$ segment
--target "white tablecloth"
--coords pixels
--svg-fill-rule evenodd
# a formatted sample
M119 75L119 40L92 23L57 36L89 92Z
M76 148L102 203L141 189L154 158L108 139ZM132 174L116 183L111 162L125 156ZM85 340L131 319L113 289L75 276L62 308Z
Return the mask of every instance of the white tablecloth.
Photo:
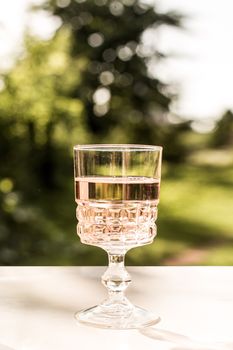
M132 267L127 269L132 274L133 282L126 292L130 301L153 312L161 317L161 322L156 325L140 330L129 330L125 331L100 329L78 324L73 317L76 310L92 306L102 301L106 296L106 291L100 282L100 277L106 268L98 267L0 267L0 350L76 350L80 349L103 350L126 350L130 349L151 350L233 350L233 267Z

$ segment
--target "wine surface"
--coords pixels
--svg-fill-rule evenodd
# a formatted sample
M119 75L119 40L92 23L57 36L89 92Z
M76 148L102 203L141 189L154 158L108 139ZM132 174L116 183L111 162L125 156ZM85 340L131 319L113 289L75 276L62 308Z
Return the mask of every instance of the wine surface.
M75 189L76 201L83 200L89 200L116 201L139 201L152 200L157 202L159 198L159 181L156 179L144 177L82 177L75 179Z

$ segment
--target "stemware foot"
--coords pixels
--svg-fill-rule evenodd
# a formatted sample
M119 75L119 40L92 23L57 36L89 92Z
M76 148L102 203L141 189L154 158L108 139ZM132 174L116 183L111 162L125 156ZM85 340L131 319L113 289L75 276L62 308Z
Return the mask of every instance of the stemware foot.
M99 305L81 311L76 313L75 316L76 320L80 322L94 327L114 329L137 329L153 325L159 322L160 318L152 313L140 307L132 305L125 297L121 303L117 303L111 304L108 300Z

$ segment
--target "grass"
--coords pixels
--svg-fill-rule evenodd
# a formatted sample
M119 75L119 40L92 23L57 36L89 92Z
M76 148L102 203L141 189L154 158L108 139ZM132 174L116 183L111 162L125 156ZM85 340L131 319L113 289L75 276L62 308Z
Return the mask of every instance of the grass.
M152 244L134 249L128 252L126 262L130 265L166 265L170 264L199 265L233 265L233 201L232 197L233 179L233 169L232 165L222 166L192 163L179 165L164 165L159 208L159 218L157 222L158 230L158 235ZM41 209L44 218L45 230L51 230L47 247L43 256L32 256L26 264L73 265L106 265L107 261L106 253L98 248L81 244L76 234L75 204L74 200L72 179L69 180L69 187L65 193L58 192L41 196L37 204Z
M232 220L233 214L233 202L232 198L233 178L233 170L231 166L226 167L186 165L181 166L169 166L166 171L161 189L161 198L158 225L158 237L153 245L148 248L149 257L153 256L152 252L149 253L150 249L154 251L154 255L159 255L155 259L156 263L163 264L169 258L173 258L173 261L179 261L179 257L187 251L201 251L205 253L200 255L200 260L192 263L203 265L233 265L233 224ZM152 258L149 263L153 263Z

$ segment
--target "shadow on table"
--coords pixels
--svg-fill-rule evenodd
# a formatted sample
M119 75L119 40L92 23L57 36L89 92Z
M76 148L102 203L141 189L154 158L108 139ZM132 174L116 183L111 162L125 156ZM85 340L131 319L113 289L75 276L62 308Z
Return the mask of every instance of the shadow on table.
M0 350L16 350L12 348L0 343Z
M233 348L233 342L218 342L208 343L198 341L187 336L170 331L166 330L149 327L138 330L140 333L148 337L156 340L169 342L176 345L176 346L171 349L172 350L232 350Z

